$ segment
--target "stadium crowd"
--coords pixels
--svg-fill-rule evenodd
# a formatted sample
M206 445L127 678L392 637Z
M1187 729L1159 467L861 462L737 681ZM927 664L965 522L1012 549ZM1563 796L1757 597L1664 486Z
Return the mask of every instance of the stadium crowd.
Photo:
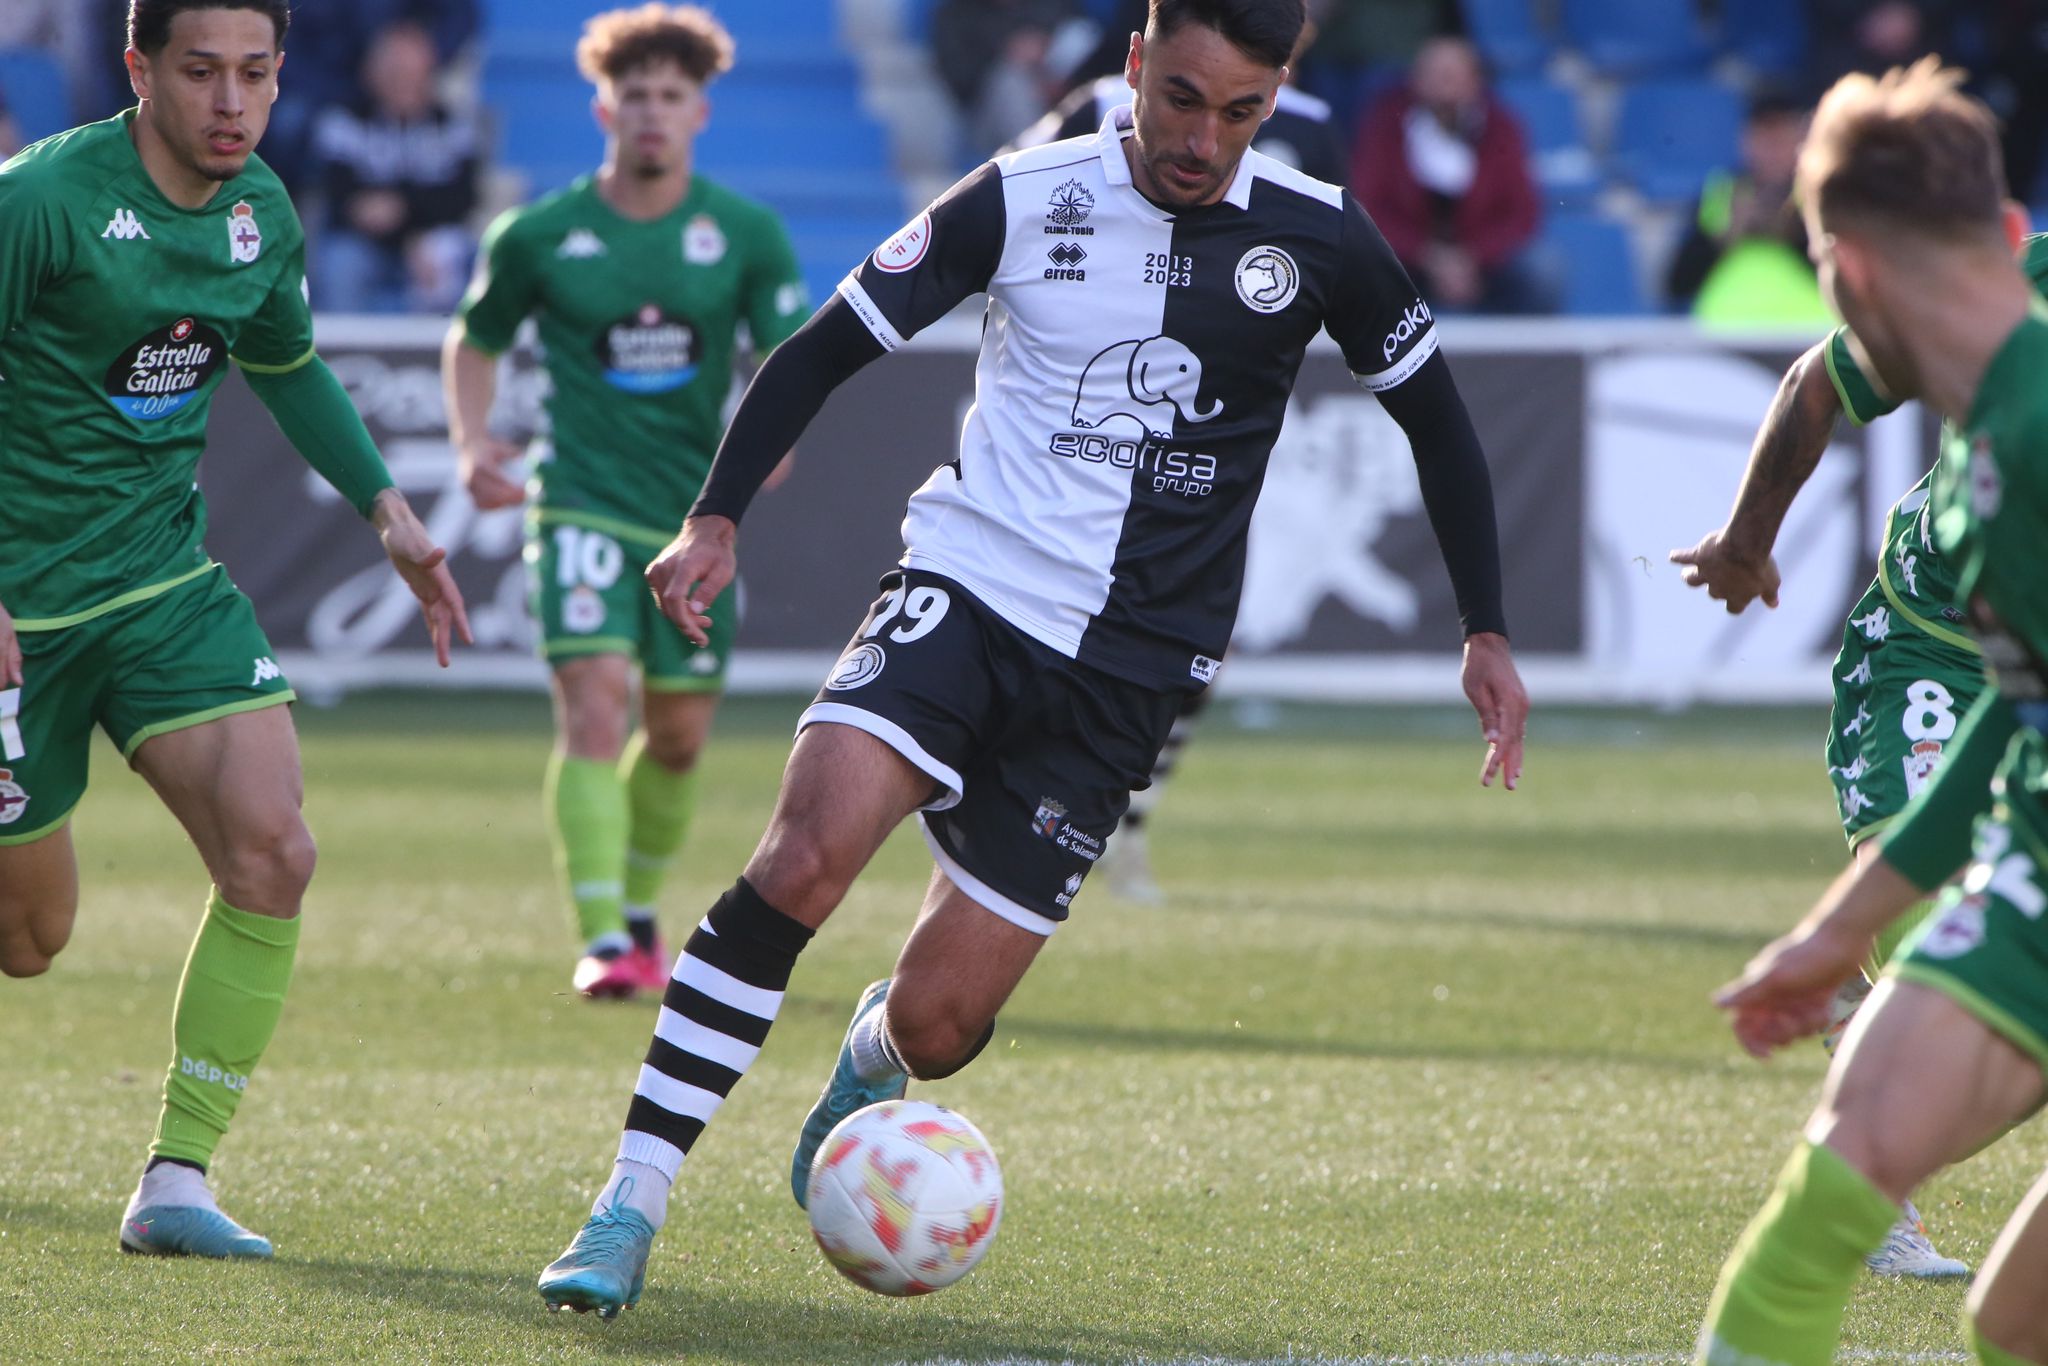
M2032 203L2048 192L2040 171L2048 122L2048 17L2018 0L1319 0L1288 112L1323 125L1310 170L1348 183L1439 308L1490 313L1691 313L1716 323L1817 322L1823 314L1787 187L1815 93L1845 71L1875 71L1932 51L1975 72L1974 90L2002 116L2016 195ZM596 144L575 85L531 60L552 30L571 33L589 7L513 0L314 0L297 8L292 59L264 155L310 208L315 305L333 311L447 313L471 264L479 230L499 208L563 184L576 140ZM745 123L719 147L743 158L834 95L882 116L873 136L763 153L772 166L738 184L786 214L814 294L931 185L1015 140L1051 108L1072 108L1102 77L1119 84L1129 31L1141 25L1145 0L815 0L816 30L797 38L739 28L742 46L790 43L767 62L743 63L722 89ZM114 38L125 0L13 0L0 11L0 152L127 105ZM921 59L934 98L892 116L873 95L871 48L890 27ZM861 205L802 186L805 157L820 169L889 184L886 202ZM904 124L937 122L943 162L917 183ZM813 89L778 120L771 106L803 84Z

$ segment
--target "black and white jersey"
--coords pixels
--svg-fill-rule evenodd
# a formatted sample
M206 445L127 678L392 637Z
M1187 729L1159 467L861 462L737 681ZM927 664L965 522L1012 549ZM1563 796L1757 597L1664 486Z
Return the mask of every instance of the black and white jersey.
M1325 101L1284 84L1277 89L1272 115L1263 122L1253 142L1254 149L1319 179L1341 184L1348 173L1343 145L1334 127L1332 109ZM1062 139L1092 135L1117 108L1131 105L1133 92L1123 75L1108 75L1079 87L1015 140L1011 149L1022 150Z
M1220 202L1173 214L1138 193L1121 143L1130 135L1129 109L1117 110L1093 135L1007 155L972 172L841 281L838 293L889 351L978 291L989 294L975 387L956 460L940 467L909 500L903 564L955 578L1023 632L1095 668L1155 686L1193 687L1211 678L1230 638L1242 584L1248 525L1306 346L1326 327L1366 389L1386 392L1410 378L1438 348L1429 311L1385 241L1349 193L1249 151Z

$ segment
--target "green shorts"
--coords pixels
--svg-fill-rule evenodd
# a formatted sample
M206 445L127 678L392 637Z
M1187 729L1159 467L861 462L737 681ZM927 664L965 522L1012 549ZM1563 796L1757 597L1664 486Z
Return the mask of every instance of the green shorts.
M1843 827L1852 847L1884 827L1932 778L1961 719L1987 684L1982 658L1975 651L1932 636L1901 617L1875 581L1851 613L1834 666L1834 698L1825 753Z
M661 613L643 577L644 569L667 541L657 534L598 529L562 521L530 527L525 552L532 610L540 628L542 656L552 665L572 658L601 654L626 654L640 665L644 686L656 692L722 692L738 619L736 584L712 604L708 647L697 647Z
M98 724L128 759L151 737L232 714L291 702L295 695L276 664L250 602L217 568L156 596L61 629L22 631L23 684L0 693L0 845L30 843L62 827L86 790L92 728Z
M1891 974L1941 991L2048 1070L2048 879L2042 873L2048 862L2048 748L2038 731L2022 730L1999 773L2004 790L1977 827L1975 850L1961 884L1945 889L1929 919L1896 955Z

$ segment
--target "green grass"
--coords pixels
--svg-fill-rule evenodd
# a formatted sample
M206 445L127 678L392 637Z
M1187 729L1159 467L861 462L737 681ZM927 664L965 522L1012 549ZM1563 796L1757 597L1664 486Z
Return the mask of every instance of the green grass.
M291 1002L214 1172L224 1204L277 1242L275 1264L223 1266L117 1257L114 1230L153 1123L177 976L206 891L203 874L166 814L106 749L76 826L85 890L76 936L50 975L0 985L9 1102L0 1113L0 1361L909 1361L1621 1354L1675 1360L1689 1347L1719 1262L1772 1179L1823 1073L1817 1047L1760 1067L1738 1055L1705 994L1805 906L1843 858L1810 714L1558 715L1540 719L1522 792L1481 792L1469 719L1445 713L1283 710L1260 732L1218 716L1197 740L1154 828L1154 853L1174 903L1147 910L1087 894L1004 1015L989 1053L960 1078L920 1091L975 1118L1003 1159L1010 1205L989 1261L954 1290L896 1303L858 1292L823 1265L784 1186L788 1149L860 986L892 962L929 869L914 832L892 841L805 958L770 1046L687 1163L641 1306L614 1324L542 1313L532 1278L572 1234L608 1164L653 1008L589 1006L566 992L573 940L552 884L537 795L548 718L538 700L367 698L329 713L302 709L309 817L323 847ZM709 755L700 821L666 903L679 929L729 883L767 817L796 703L735 703ZM1937 1180L1923 1203L1943 1249L1977 1262L2042 1161L2031 1129ZM1864 1282L1849 1312L1847 1344L1883 1359L1955 1349L1958 1286Z

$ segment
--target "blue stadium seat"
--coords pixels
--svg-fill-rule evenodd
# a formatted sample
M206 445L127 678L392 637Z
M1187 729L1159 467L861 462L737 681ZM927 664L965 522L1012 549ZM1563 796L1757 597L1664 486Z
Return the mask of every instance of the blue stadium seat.
M1697 194L1706 176L1716 168L1732 165L1738 157L1742 114L1740 100L1730 89L1711 80L1674 78L1642 82L1624 91L1616 125L1613 159L1616 170L1650 200L1667 203L1681 202Z
M1764 74L1781 77L1796 77L1804 70L1810 42L1804 5L1777 0L1720 0L1720 37L1723 50L1746 61Z
M1469 36L1498 73L1505 75L1535 72L1549 59L1555 45L1552 37L1537 20L1533 0L1462 0L1461 6Z
M1589 148L1575 98L1569 90L1541 78L1521 77L1499 81L1494 92L1522 120L1527 134L1532 165L1538 184L1550 200L1580 204L1600 186L1599 164Z
M1562 311L1571 315L1634 316L1649 312L1635 273L1630 241L1626 229L1617 222L1589 214L1553 214L1545 220L1537 254L1562 287Z
M1601 71L1621 77L1701 69L1709 55L1694 0L1563 0L1562 15L1567 40Z
M26 144L65 130L72 125L68 87L64 73L54 58L39 49L25 48L0 48L0 93L4 93L8 107Z

